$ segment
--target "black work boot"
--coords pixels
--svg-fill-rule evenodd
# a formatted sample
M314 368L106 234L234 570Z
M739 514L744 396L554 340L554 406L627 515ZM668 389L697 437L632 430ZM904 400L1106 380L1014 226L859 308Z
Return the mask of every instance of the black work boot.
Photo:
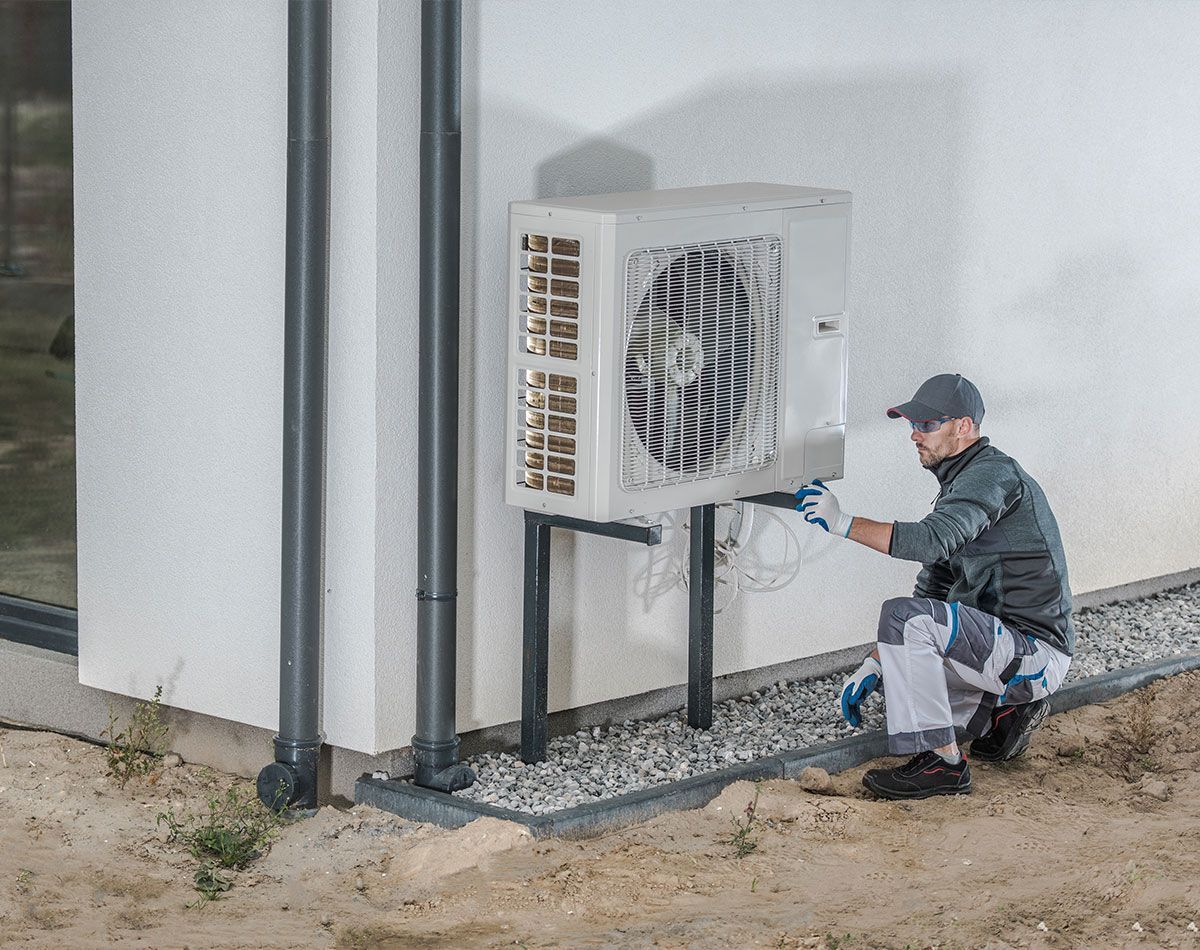
M996 762L1014 759L1021 755L1028 749L1032 734L1048 716L1050 709L1049 701L1043 699L1024 704L999 706L992 713L992 727L988 734L972 743L970 749L972 757L981 761Z
M973 790L969 767L964 756L957 764L948 764L937 752L925 751L919 753L902 766L889 769L870 769L863 775L863 785L880 798L895 799L918 799L938 795L968 794Z

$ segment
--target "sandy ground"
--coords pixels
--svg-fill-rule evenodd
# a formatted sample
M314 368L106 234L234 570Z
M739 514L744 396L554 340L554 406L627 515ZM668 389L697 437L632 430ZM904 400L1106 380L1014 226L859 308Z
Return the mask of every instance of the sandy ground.
M732 820L755 796L755 786L741 782L701 811L672 814L589 842L534 841L516 826L486 818L454 832L407 823L370 808L326 809L285 829L275 846L219 901L190 909L193 860L156 830L154 817L168 805L197 808L232 779L196 766L166 769L121 789L104 776L104 751L54 734L0 731L0 945L49 947L377 947L492 946L1049 947L1200 946L1200 857L1200 674L1187 674L1107 705L1089 707L1049 720L1026 758L1003 766L976 765L974 795L901 804L872 801L859 786L862 768L834 777L832 795L810 794L791 781L766 782L759 789L756 851L739 858L727 842Z

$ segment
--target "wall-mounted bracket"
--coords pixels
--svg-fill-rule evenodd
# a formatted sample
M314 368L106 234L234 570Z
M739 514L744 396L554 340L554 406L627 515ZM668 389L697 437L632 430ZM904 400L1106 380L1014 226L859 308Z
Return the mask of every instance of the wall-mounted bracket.
M523 628L523 675L522 688L521 759L528 764L545 759L548 736L548 673L549 649L550 545L551 529L555 528L619 539L651 546L661 543L662 525L624 522L602 523L556 515L527 511L525 515L524 568L525 592ZM710 621L708 654L711 658L711 625Z
M714 548L715 504L692 507L690 517L688 693L687 718L690 727L708 730L712 725L713 686L714 586Z
M789 492L770 492L758 495L745 497L736 500L743 502L791 510L796 510L797 500L795 495Z

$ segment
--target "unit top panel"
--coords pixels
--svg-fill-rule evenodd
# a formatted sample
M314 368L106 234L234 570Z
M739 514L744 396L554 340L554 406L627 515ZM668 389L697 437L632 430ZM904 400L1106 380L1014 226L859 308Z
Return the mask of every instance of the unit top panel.
M517 201L510 204L510 213L540 217L555 217L604 223L613 223L780 209L815 205L849 203L851 196L848 191L770 183L741 183L561 198L538 201Z

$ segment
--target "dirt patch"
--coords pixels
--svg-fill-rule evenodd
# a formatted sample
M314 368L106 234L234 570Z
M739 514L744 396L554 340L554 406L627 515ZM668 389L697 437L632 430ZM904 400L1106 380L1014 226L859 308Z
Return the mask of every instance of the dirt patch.
M666 816L592 841L534 841L518 826L485 819L453 832L416 825L364 806L346 811L330 808L287 828L266 858L241 874L223 900L190 910L192 859L162 838L154 817L167 807L198 809L231 778L191 766L161 771L122 790L104 776L103 750L44 733L0 732L0 945L96 947L139 943L146 946L399 948L469 946L546 946L1001 947L1200 946L1200 870L1200 674L1192 672L1115 701L1051 718L1024 759L1003 766L976 765L974 795L911 803L874 802L860 787L862 767L834 777L819 795L786 781L734 784L703 809ZM739 858L727 840L756 794L753 850Z

